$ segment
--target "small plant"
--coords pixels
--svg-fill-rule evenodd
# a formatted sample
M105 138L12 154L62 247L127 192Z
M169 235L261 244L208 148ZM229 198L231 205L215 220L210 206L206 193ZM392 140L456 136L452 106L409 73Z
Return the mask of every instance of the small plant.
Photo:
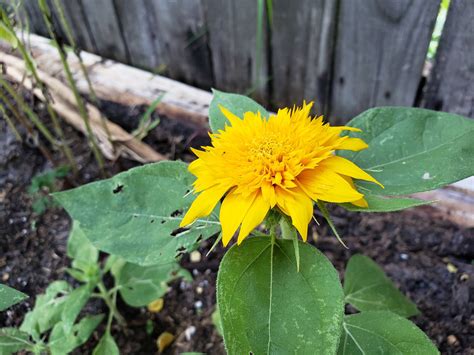
M62 166L41 174L36 175L32 180L30 185L27 190L33 201L32 208L35 213L39 215L43 214L48 209L55 205L53 200L49 194L58 191L57 181L67 176L70 170L69 166Z
M307 354L439 353L428 337L406 318L419 313L417 307L400 292L373 261L363 255L355 255L348 262L342 286L336 270L322 252L305 242L315 203L339 240L326 205L331 202L354 212L390 212L430 203L402 195L431 190L470 176L474 173L474 122L457 115L415 108L385 107L371 109L359 115L343 127L335 127L309 115L311 105L304 104L302 108L282 109L275 116L247 97L215 91L210 108L211 145L194 151L198 158L189 165L178 161L167 161L135 168L107 180L97 182L53 195L80 225L80 246L87 246L87 239L98 249L112 255L98 273L95 254L77 249L73 259L95 257L74 267L68 272L86 285L94 285L110 308L109 318L121 319L114 310L114 299L117 292L132 306L147 304L153 297L137 286L129 288L127 281L146 278L154 285L153 276L166 269L166 275L181 273L176 263L183 254L197 249L202 241L218 234L226 247L237 233L237 241L226 253L220 265L217 281L217 312L214 317L221 329L228 354L263 354L286 353ZM100 280L106 272L112 272L117 286L107 291ZM359 313L344 315L345 304L351 304ZM263 222L264 232L256 228Z
M165 93L163 93L156 98L150 105L140 119L138 127L132 132L132 135L139 140L143 140L149 133L152 130L160 123L160 118L153 120L151 116L161 102Z
M191 276L176 263L164 265L144 267L129 263L116 256L109 256L104 263L99 263L99 252L84 235L78 223L74 223L67 246L67 253L72 260L71 267L66 270L79 284L76 288L65 281L56 281L50 284L44 294L37 296L33 310L27 313L19 329L11 328L0 329L0 354L10 354L24 349L35 354L66 354L85 343L96 328L103 320L107 319L105 331L93 354L102 355L119 354L118 348L111 334L111 326L114 319L122 326L127 326L115 305L118 293L126 303L133 307L143 307L162 297L168 290L167 283L176 278L183 277L189 280ZM103 315L87 315L77 322L78 316L92 297L102 299L108 307L109 313L107 317ZM0 284L0 311L23 300L26 295ZM112 288L107 289L103 280L109 272L112 276L114 281Z

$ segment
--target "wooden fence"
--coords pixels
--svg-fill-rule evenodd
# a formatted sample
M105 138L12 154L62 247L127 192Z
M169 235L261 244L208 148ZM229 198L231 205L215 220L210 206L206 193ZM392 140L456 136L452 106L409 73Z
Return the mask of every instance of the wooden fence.
M214 87L223 90L251 94L263 103L275 107L298 103L304 100L315 100L320 113L329 114L335 122L343 122L369 107L385 105L424 106L474 117L474 0L452 0L445 27L431 73L427 79L423 75L427 52L441 0L272 0L272 16L268 16L266 7L258 8L259 0L61 0L77 43L82 49L135 66L162 73L172 78L203 88ZM24 9L29 18L32 31L46 36L45 27L36 0L24 0ZM257 27L260 12L264 10L264 23L258 32ZM57 29L60 35L63 31L58 24Z

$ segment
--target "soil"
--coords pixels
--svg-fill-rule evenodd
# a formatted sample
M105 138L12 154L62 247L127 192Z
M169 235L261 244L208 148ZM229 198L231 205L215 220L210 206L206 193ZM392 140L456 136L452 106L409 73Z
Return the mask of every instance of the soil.
M315 215L322 225L312 225L312 241L334 264L341 273L351 254L361 253L371 257L381 266L403 292L416 303L422 314L412 319L434 342L443 354L474 354L474 318L472 314L473 300L470 292L474 285L474 229L467 229L449 222L433 207L423 207L398 213L366 214L349 213L339 208L333 208L334 221L349 248L345 249L338 242L320 216ZM0 281L29 295L29 299L0 314L0 326L19 326L25 313L33 307L35 295L42 293L50 282L61 278L73 282L63 271L70 264L66 254L66 242L70 227L70 221L66 213L58 207L51 208L39 216L32 212L32 197L27 193L27 187L35 175L53 167L41 154L32 139L17 142L3 119L0 125ZM220 246L206 258L205 256L212 244L212 240L203 243L200 249L202 260L192 263L186 255L182 260L182 265L191 272L194 278L193 282L174 281L164 300L164 309L158 313L150 313L144 308L132 308L119 301L118 306L127 321L126 330L114 325L112 332L123 354L157 354L156 339L164 330L176 335L175 341L165 350L164 354L178 354L189 350L211 354L225 354L222 341L210 318L215 306L215 281L219 263L225 251ZM206 131L186 122L162 117L160 125L152 131L146 139L155 149L173 159L192 160L189 146L201 146L208 141ZM65 125L66 135L80 164L81 170L79 176L61 181L58 188L65 189L101 178L83 136ZM104 101L100 106L107 117L130 131L135 127L145 107L125 107ZM75 354L91 354L104 328L102 324L86 344L77 350ZM120 159L114 163L108 163L107 169L109 176L138 164L124 159ZM95 299L86 307L89 313L106 312L106 306ZM41 116L45 116L44 109L30 97L26 96L30 103Z

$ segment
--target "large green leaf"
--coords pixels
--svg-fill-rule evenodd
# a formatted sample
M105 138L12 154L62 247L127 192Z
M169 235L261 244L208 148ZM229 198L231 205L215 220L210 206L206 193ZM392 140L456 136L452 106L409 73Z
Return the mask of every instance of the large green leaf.
M150 266L142 266L130 263L126 263L119 268L111 268L116 281L116 287L118 287L121 296L126 303L134 307L139 307L144 306L161 297L168 291L168 283L178 277L184 276L190 280L191 276L175 262L170 263Z
M97 249L120 256L128 261L142 265L165 264L173 261L182 253L194 249L201 238L208 238L219 231L220 225L216 216L198 220L188 229L180 229L179 224L184 214L194 199L194 195L190 191L194 177L188 172L186 163L167 161L138 167L117 175L113 178L85 185L75 189L55 194L55 198L62 204L74 220L79 221L82 230Z
M285 353L310 354L330 354L336 352L340 334L344 309L342 288L339 281L338 273L324 255L308 244L300 242L300 272L297 271L293 242L289 240L277 240L274 244L269 237L248 238L242 245L232 247L225 255L220 266L217 283L217 296L226 347L229 354L281 354Z
M360 354L364 355L381 354L399 355L412 354L428 355L433 354L440 354L427 336L411 322L393 313L386 311L376 311L374 312L363 312L358 314L346 316L343 325L344 330L338 352L339 355L353 355Z
M0 284L0 311L2 311L10 307L11 306L20 302L28 297L27 295L21 292L7 286L3 284Z
M412 198L404 197L393 197L389 198L377 195L367 194L364 197L368 204L368 207L359 207L354 205L350 203L345 203L339 204L347 210L355 212L391 212L424 205L432 203L434 201L429 201Z
M29 340L29 335L26 333L15 328L0 328L0 355L7 355L12 354L25 349L31 350L33 345Z
M370 147L359 152L344 151L339 154L346 157L368 172L385 186L385 190L372 183L358 182L359 186L363 187L362 192L371 191L376 194L395 195L407 194L435 189L470 176L474 174L474 121L458 115L416 108L390 107L382 107L368 110L351 120L348 125L362 129L363 133L349 132L350 136L361 137Z
M419 314L417 307L398 290L392 282L385 274L383 270L371 259L362 255L353 255L349 261L346 268L344 286L345 300L356 308L361 311L371 311L384 310L391 311L401 316L408 317Z
M221 111L220 106L224 107L238 117L242 118L246 112L260 112L264 117L268 117L268 112L259 104L253 100L245 96L236 94L226 93L213 89L213 97L209 109L209 123L212 131L216 132L225 128L225 125L230 123Z

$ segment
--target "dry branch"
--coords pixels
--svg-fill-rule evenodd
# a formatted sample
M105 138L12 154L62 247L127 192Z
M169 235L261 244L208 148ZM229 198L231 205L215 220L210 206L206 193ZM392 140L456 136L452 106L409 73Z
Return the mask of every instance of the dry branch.
M167 158L155 151L148 145L138 140L119 126L111 122L104 118L96 107L88 103L87 108L89 114L92 131L98 140L99 146L105 157L109 159L116 159L119 153L120 154L140 162L152 162L166 159ZM85 134L87 134L85 124L77 109L74 96L71 90L59 80L38 69L39 78L48 86L52 99L52 108L70 124ZM6 65L5 74L15 82L21 83L35 94L40 100L44 101L46 99L40 89L34 88L32 81L25 77L26 70L24 62L19 58L0 52L0 61ZM112 142L109 141L104 124L106 124L111 136Z

